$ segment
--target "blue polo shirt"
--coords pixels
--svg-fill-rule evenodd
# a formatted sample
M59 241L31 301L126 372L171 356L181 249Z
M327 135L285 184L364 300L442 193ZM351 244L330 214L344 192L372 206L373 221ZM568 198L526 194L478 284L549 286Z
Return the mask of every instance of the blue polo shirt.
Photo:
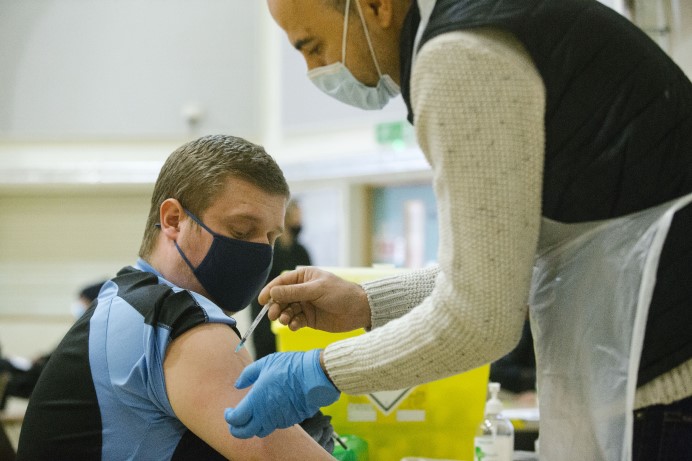
M166 350L172 340L198 325L209 323L224 323L237 332L234 320L208 299L196 293L182 289L167 281L141 258L134 267L126 267L103 286L97 300L82 318L71 328L49 360L30 399L19 442L18 460L51 459L175 460L184 459L225 459L185 427L177 418L167 397L163 367Z

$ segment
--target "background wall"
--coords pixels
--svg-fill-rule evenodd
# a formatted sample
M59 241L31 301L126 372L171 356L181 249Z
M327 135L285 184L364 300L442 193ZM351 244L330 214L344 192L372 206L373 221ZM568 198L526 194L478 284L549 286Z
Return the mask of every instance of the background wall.
M226 131L230 127L241 136L257 138L260 125L258 97L262 83L261 61L256 58L257 47L247 45L262 43L259 14L261 3L238 0L202 0L193 2L182 0L102 0L97 2L80 0L43 0L21 1L3 0L0 4L0 56L4 57L0 71L0 136L12 139L157 139L183 136L194 130L207 132ZM188 125L188 119L197 115L199 119L196 124Z
M125 190L95 186L5 191L0 196L0 214L2 221L0 228L0 336L4 354L33 355L52 350L73 320L69 309L79 290L86 285L114 276L119 269L135 261L149 207L150 187L129 188Z

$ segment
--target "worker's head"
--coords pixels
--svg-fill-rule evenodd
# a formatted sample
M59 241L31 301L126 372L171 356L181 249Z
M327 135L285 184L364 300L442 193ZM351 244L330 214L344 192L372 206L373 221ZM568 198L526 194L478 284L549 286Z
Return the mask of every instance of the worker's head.
M359 107L373 109L380 108L393 96L397 94L400 70L399 51L399 37L410 0L268 0L269 9L276 22L285 31L290 42L303 56L307 64L310 79L323 91L342 101Z
M204 137L185 144L171 154L164 164L155 185L140 254L169 280L179 286L205 295L226 310L235 311L245 308L265 282L271 265L273 243L283 231L285 207L290 192L281 169L263 148L236 137L219 135Z

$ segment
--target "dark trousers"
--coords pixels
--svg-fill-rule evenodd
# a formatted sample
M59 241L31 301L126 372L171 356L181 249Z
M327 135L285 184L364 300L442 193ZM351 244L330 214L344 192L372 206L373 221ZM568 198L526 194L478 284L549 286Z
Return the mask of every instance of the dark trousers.
M633 444L633 461L692 461L692 396L668 405L656 405L643 408L634 412Z

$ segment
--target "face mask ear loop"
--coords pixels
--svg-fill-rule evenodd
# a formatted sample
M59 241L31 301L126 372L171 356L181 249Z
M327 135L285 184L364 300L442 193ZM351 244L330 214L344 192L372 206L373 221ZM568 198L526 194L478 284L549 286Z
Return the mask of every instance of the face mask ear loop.
M189 211L186 209L184 209L185 213L194 221L213 236L217 236L218 234L213 231L205 225L202 221Z
M383 77L378 63L367 27L365 21L359 1L360 0L355 0L360 18L362 23L368 45L379 77Z
M187 209L183 208L186 214L194 221L213 236L217 234L210 229L199 219ZM174 241L174 244L179 253L184 261L193 272L196 270L177 243L177 241Z
M184 261L194 274L195 268L186 256L182 250L177 243L177 241L174 241L174 244L180 255Z
M344 14L345 18L344 21L342 41L342 63L345 67L346 63L346 47L348 27L348 22L350 10L350 0L346 0L346 8Z

